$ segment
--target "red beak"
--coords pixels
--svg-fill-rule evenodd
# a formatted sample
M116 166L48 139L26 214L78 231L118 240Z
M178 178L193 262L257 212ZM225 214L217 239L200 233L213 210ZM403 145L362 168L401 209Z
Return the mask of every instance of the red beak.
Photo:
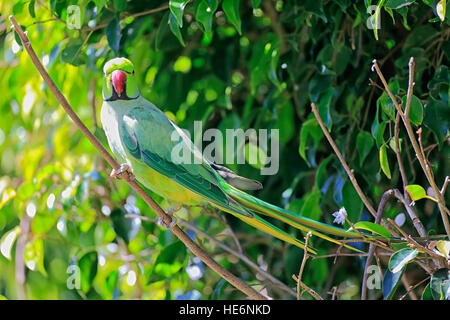
M119 97L121 97L121 96L124 91L126 83L127 76L125 72L121 70L116 70L112 72L111 77L111 81L114 88Z

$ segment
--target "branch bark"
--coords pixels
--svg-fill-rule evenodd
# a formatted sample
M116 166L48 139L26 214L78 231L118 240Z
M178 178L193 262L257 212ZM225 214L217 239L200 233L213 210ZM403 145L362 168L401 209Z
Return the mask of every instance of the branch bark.
M76 125L100 153L106 161L110 164L113 169L119 169L120 165L109 153L89 130L74 111L64 96L53 81L45 69L34 51L28 38L12 15L9 18L20 38L24 47L29 55L33 63L43 79L55 96L57 100ZM266 300L267 298L255 290L243 281L221 266L215 261L202 249L195 243L175 224L170 229L189 249L207 265L236 288L253 299L260 300ZM172 219L146 192L135 180L131 181L126 181L130 186L155 212L163 221L164 225L169 225Z

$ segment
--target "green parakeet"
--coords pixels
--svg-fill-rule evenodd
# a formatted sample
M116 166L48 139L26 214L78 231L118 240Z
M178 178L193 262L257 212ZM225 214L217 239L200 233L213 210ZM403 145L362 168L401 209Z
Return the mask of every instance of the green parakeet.
M107 62L104 66L103 93L103 103L101 113L101 120L110 148L119 162L124 164L139 182L149 189L172 202L183 205L200 205L209 204L235 216L247 223L282 240L304 249L304 243L265 220L257 214L266 215L284 222L296 228L335 243L340 243L329 235L358 238L359 234L319 222L288 211L268 203L246 193L241 190L253 190L262 188L261 183L239 176L228 169L208 161L182 130L159 109L140 95L135 76L133 63L125 58L116 58ZM181 143L184 149L190 151L193 160L188 163L173 160L173 148ZM312 247L307 248L312 253L317 253ZM174 139L174 135L179 139Z

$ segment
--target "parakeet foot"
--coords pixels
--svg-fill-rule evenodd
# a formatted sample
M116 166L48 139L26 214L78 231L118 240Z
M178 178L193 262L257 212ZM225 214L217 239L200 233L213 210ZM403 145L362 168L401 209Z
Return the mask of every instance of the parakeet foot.
M173 227L178 221L175 216L170 215L171 218L171 222L167 225L162 218L159 218L157 222L157 224L161 227L165 228L169 228L169 229Z
M110 176L115 178L118 179L123 179L129 182L133 181L135 178L135 177L132 172L131 169L128 164L121 164L119 168L120 169L115 170L115 169L112 170Z

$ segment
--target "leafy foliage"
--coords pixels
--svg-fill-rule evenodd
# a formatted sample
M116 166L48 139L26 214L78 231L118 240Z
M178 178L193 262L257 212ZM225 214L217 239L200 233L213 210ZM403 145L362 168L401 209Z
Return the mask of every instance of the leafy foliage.
M122 181L113 181L107 176L110 169L64 113L37 73L5 17L12 13L26 30L34 48L57 85L85 123L106 146L106 141L99 122L103 64L114 56L126 56L134 63L141 94L158 106L181 127L193 131L194 120L201 120L204 130L217 127L223 132L231 128L279 129L280 165L277 175L260 176L259 165L227 165L241 175L262 181L265 187L256 196L325 223L333 223L333 212L344 206L351 221L364 229L384 235L385 230L363 222L369 220L369 215L326 140L310 108L311 101L317 104L321 117L369 199L376 204L386 188L402 187L395 149L400 147L410 185L428 186L403 131L397 147L394 140L395 108L388 95L369 83L378 79L370 69L371 61L377 58L395 96L404 96L408 81L407 64L412 55L416 60L414 94L411 106L411 122L422 129L422 141L438 184L448 174L449 142L449 11L444 2L389 0L384 1L204 0L151 0L20 1L0 3L0 78L2 89L0 131L0 295L14 299L21 295L16 286L14 258L18 252L20 239L27 240L22 253L26 267L24 291L29 299L107 299L244 298L241 294L196 260L172 234L153 223L126 215L157 217ZM246 254L291 288L295 285L291 276L297 274L303 252L259 232L231 217L228 221ZM302 280L327 298L330 288L336 286L338 299L358 299L363 263L357 258L340 257L336 272L330 259L314 259L306 265ZM234 249L235 244L227 226L221 219L199 207L180 210L179 215ZM223 266L261 290L264 286L253 270L200 235L190 233ZM429 233L444 234L437 206L428 199L414 205ZM386 268L383 291L374 291L372 297L393 298L405 269L393 274ZM430 297L448 297L443 285L444 271L437 271L433 276ZM311 241L321 254L334 253L337 248L311 237ZM389 202L385 215L392 218L405 209L400 204ZM68 287L68 279L78 267L81 274L80 288ZM291 297L269 286L269 294L277 298ZM416 232L409 219L404 227L408 233ZM169 206L157 195L151 194L164 208ZM246 149L256 147L249 141ZM295 232L280 224L284 230Z

